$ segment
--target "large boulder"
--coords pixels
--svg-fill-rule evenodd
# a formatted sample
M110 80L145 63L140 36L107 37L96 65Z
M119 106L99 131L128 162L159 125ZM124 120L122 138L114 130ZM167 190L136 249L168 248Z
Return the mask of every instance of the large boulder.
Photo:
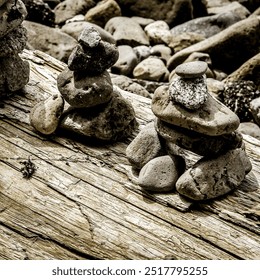
M73 38L60 30L61 29L49 27L38 23L28 21L24 21L23 25L24 25L28 32L28 42L30 46L35 49L40 50L52 56L61 61L66 62L72 51L77 44L77 41Z

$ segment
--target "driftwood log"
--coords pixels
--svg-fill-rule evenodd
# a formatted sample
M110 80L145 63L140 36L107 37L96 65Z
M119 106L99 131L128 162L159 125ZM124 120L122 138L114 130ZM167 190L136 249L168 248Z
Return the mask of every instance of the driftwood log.
M153 195L142 191L136 183L137 178L125 156L125 150L131 139L112 144L100 145L59 132L55 135L47 138L36 133L29 123L29 112L37 102L57 92L56 77L66 65L39 51L24 51L22 57L30 62L31 70L30 81L21 93L1 102L0 111L0 259L260 259L260 140L244 135L246 150L252 162L253 169L237 190L219 199L202 203L193 203L182 198L177 193ZM140 128L155 117L150 110L150 100L143 97L125 92L124 97L131 101L136 112ZM21 171L23 161L29 160L35 164L36 170L30 179L23 178ZM190 161L195 160L191 154Z

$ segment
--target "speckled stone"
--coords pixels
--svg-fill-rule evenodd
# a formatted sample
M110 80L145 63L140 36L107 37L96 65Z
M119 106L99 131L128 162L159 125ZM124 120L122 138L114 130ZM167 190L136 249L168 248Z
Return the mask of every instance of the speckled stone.
M192 78L196 78L201 76L205 73L206 73L208 65L206 62L202 61L191 61L193 62L188 62L181 64L178 66L177 66L175 70L176 74L183 78L188 78L188 79Z
M182 105L186 108L190 110L194 110L198 109L203 106L203 105L206 101L208 97L208 93L206 81L206 77L204 76L199 77L191 79L185 79L178 76L176 76L172 81L169 87L169 93L171 97L172 101Z
M101 37L98 31L92 26L86 26L80 34L78 38L78 42L84 46L91 48L97 47L99 44L101 40Z
M87 137L101 140L106 141L117 141L131 135L138 125L135 118L135 113L133 108L131 104L125 99L120 94L121 90L115 86L111 100L108 103L89 108L77 109L71 109L67 112L64 112L61 122L61 128L76 134Z
M238 187L244 179L246 174L251 170L252 166L245 152L241 147L240 149L231 150L224 154L216 158L210 159L203 158L196 163L195 165L183 173L176 183L176 190L181 194L193 200L204 200L216 198L230 192Z
M62 72L60 73L57 79L57 85L60 92L66 101L72 106L76 108L87 108L108 102L112 98L113 87L109 73L106 71L96 76L88 76L88 72L73 72L67 68Z
M154 192L167 192L175 190L175 185L180 175L184 170L184 161L181 157L175 156L170 156L166 155L166 156L157 157L148 162L141 170L139 174L138 182L140 186L146 190Z
M61 115L64 107L64 101L61 95L55 94L47 99L36 104L31 111L30 116L30 122L33 127L39 132L42 134L47 135L54 133L58 126L60 118Z
M209 136L189 130L172 125L157 119L155 122L156 129L160 136L184 149L189 150L199 155L204 156L208 156L213 157L224 153L231 149L239 148L242 144L242 135L237 131L222 135L218 136Z
M234 113L224 105L210 95L205 103L202 107L195 111L186 110L184 107L178 104L173 104L168 90L168 86L159 86L154 93L151 107L154 114L160 119L168 123L198 132L207 135L213 136L225 134L230 133L234 131L238 128L240 121L236 114Z
M126 156L129 161L131 165L138 169L140 169L147 163L154 158L162 155L166 153L165 152L161 145L161 143L157 132L155 129L154 122L151 122L145 126L128 146L126 150Z
M6 4L0 7L0 38L1 38L7 34L12 30L17 27L23 22L27 15L27 11L25 6L23 2L20 0L10 0L12 1L7 1Z

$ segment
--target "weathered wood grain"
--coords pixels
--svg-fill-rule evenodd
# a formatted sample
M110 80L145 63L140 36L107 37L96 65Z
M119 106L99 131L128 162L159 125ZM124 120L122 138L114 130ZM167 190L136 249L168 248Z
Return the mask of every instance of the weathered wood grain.
M97 258L104 259L260 259L260 241L259 207L260 195L259 180L260 142L250 136L244 136L247 152L253 164L253 170L237 190L230 194L217 200L203 203L193 203L182 198L176 193L165 195L144 193L136 183L137 178L125 156L125 149L133 137L118 143L102 145L95 144L88 140L70 137L60 130L56 135L46 138L36 133L29 124L29 111L35 103L57 92L56 78L65 65L44 53L24 51L23 58L29 60L31 67L30 81L22 93L3 102L4 108L0 108L0 229L3 233L3 237L0 241L0 258L9 259L22 259L26 258L47 259ZM140 128L154 118L150 108L150 100L136 95L125 92L124 96L134 105ZM20 162L29 158L35 163L37 169L32 178L28 180L22 177L20 170L22 166ZM192 155L187 154L191 161L197 160ZM13 244L20 244L21 252ZM33 244L32 239L38 241Z

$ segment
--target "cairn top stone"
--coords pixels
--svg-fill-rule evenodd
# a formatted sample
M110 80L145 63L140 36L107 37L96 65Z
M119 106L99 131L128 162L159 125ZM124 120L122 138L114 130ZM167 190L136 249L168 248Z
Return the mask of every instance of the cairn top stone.
M177 75L183 78L187 78L187 79L200 77L207 71L207 67L208 67L207 63L203 61L191 61L193 62L188 62L181 64L175 68L175 71Z
M82 45L86 47L93 48L98 46L101 40L101 37L99 33L94 27L90 26L86 26L82 32L80 34L78 38L78 42Z

